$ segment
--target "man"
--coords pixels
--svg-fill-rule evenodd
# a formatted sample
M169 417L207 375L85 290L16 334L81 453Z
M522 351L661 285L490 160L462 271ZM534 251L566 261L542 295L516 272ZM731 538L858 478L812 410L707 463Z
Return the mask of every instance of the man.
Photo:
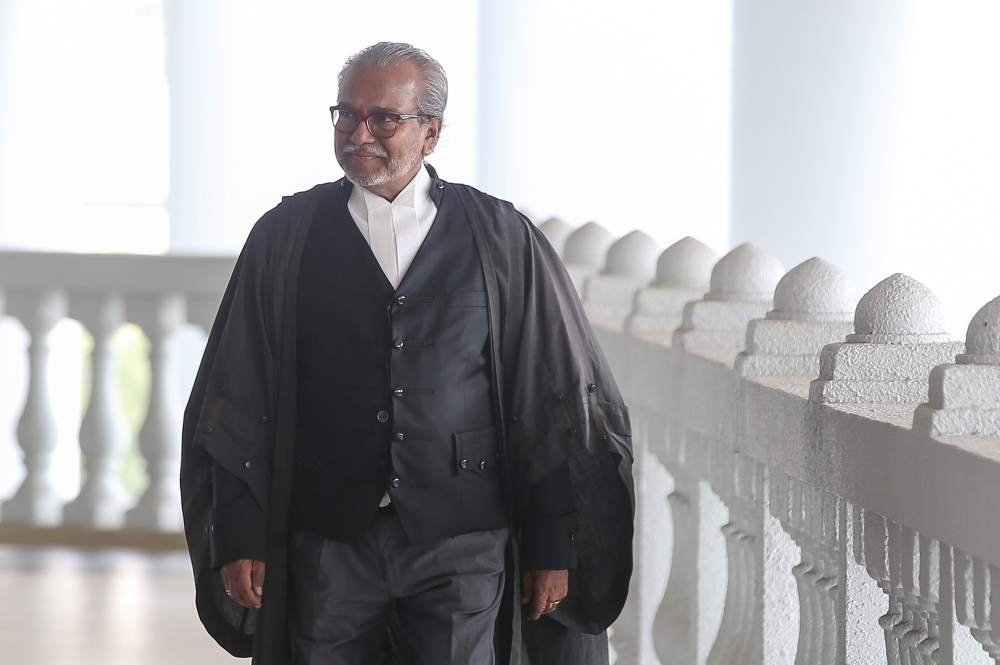
M198 612L211 634L233 655L254 656L254 663L363 664L381 661L444 664L608 662L605 630L621 610L631 573L632 499L629 416L568 276L546 240L513 207L466 186L445 183L424 161L439 139L447 96L446 73L427 53L406 44L379 43L349 58L339 78L339 101L331 110L343 180L287 198L258 222L244 247L217 316L185 415L181 480L186 532L196 576Z

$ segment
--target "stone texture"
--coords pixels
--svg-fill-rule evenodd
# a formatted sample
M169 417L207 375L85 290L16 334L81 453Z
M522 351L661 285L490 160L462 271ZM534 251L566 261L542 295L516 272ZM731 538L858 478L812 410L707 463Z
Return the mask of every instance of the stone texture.
M713 269L710 282L711 288L703 300L690 302L685 305L681 327L674 332L672 344L685 348L716 348L743 349L747 325L753 319L763 317L771 307L774 290L785 271L778 259L764 250L750 243L746 243L737 247L721 259Z
M564 249L566 241L573 232L574 228L566 222L557 217L552 217L538 225L538 228L561 257L563 256Z
M914 404L927 400L928 376L934 366L948 362L965 348L963 344L951 340L943 329L942 304L927 287L910 277L898 273L875 285L859 302L855 315L855 334L848 335L846 343L830 344L822 349L819 378L811 383L809 400L832 403L877 403Z
M579 293L583 294L585 283L589 277L597 273L604 264L606 254L613 241L612 234L595 222L588 222L576 230L567 237L565 242L562 256L567 270Z
M967 332L966 353L958 354L955 364L942 364L931 370L927 402L917 407L914 416L914 430L931 436L962 435L1000 437L1000 298L996 298L982 308L971 321Z
M718 255L706 245L691 237L685 237L662 252L656 264L656 280L649 286L635 293L631 316L625 321L625 329L631 333L671 333L682 324L684 306L689 302L702 299L709 289L712 268L718 260Z
M812 258L789 271L779 282L775 291L774 309L766 314L765 319L755 319L748 324L744 351L736 358L735 371L744 376L783 375L817 376L819 368L819 355L824 345L843 339L852 332L852 311L857 299L855 288L844 273L831 264L819 258Z
M615 242L608 251L603 272L590 278L585 284L583 301L589 318L614 322L613 327L621 330L621 321L631 313L635 293L650 282L655 275L659 247L653 239L641 231L633 231Z

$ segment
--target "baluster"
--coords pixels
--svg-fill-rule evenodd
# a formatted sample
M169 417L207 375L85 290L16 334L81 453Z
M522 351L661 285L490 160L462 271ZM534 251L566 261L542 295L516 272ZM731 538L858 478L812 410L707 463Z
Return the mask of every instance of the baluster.
M71 306L73 310L81 310L76 317L87 327L94 339L94 348L92 356L92 388L89 406L80 428L80 445L85 459L86 481L78 497L63 509L63 521L68 524L103 529L121 529L129 500L128 493L119 477L124 456L129 444L130 431L120 400L118 378L118 364L112 344L113 337L124 321L125 309L124 299L118 294L95 298L75 298Z
M969 628L972 636L995 663L1000 663L1000 636L992 626L993 621L992 612L993 599L1000 596L993 593L1000 577L995 567L977 558L971 557L958 549L953 549L954 565L956 619L960 624Z
M634 474L636 495L636 529L634 541L634 567L629 597L621 617L615 624L615 634L612 640L618 655L618 663L625 665L633 663L651 664L656 662L653 626L656 612L663 598L669 564L670 544L665 537L668 530L665 502L669 478L656 457L650 452L651 438L661 439L664 426L663 420L641 407L632 410L633 443L635 454Z
M36 295L11 297L9 301L12 313L20 319L31 336L29 351L30 375L27 399L17 427L18 443L23 452L27 474L13 498L2 504L2 521L48 526L57 525L61 518L62 501L58 495L52 476L52 458L58 442L58 428L49 390L50 335L57 322L66 315L67 302L65 294L58 290L51 290Z
M727 544L729 578L724 613L718 636L707 661L709 665L755 665L763 662L762 613L763 539L763 513L765 505L763 498L763 466L745 455L719 449L713 486L731 512L729 522L722 528Z
M856 551L860 562L888 597L888 610L878 621L884 632L888 665L929 665L938 661L940 627L938 617L938 602L940 595L940 544L894 522L865 509L857 508L858 521L862 526L863 547Z
M186 322L186 311L184 295L172 294L156 299L138 300L129 306L135 313L134 318L145 331L151 342L151 377L152 381L148 414L140 432L139 447L146 461L150 484L136 506L126 514L126 527L162 531L178 531L182 529L179 478L183 407L178 397L178 361L177 334Z
M697 479L686 466L683 435L680 426L664 427L664 438L657 450L659 459L674 477L674 489L667 497L671 510L673 537L672 558L667 586L653 622L653 640L656 653L662 665L695 665L698 652L699 604L698 600L700 536L700 487Z

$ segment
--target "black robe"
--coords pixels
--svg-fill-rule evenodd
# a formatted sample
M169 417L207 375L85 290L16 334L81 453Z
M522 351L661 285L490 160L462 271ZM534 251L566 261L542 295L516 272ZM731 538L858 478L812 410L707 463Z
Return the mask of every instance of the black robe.
M255 665L291 663L287 618L288 523L296 422L296 301L298 268L305 240L320 200L337 187L351 186L343 179L284 199L256 223L241 253L220 306L184 416L181 479L185 531L195 575L197 609L204 626L220 645L235 656L254 656ZM573 631L599 635L617 618L624 604L631 574L634 500L629 414L573 285L558 256L538 230L509 204L464 185L443 183L431 169L435 187L444 186L443 196L456 196L468 215L486 277L496 420L499 425L505 496L512 526L504 600L498 616L495 643L499 663L521 663L520 576L516 538L531 484L568 460L577 515L577 568L571 572L569 595L549 617ZM262 609L249 611L227 597L219 574L212 570L209 543L213 460L245 481L269 518L268 553ZM392 634L390 621L389 643L394 663L406 662L405 647Z

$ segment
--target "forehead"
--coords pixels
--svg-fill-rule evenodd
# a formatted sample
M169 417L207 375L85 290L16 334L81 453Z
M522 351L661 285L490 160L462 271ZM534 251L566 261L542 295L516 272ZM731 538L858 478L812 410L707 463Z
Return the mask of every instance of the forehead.
M403 111L417 111L417 93L421 78L419 68L413 62L405 62L386 68L378 68L362 64L354 65L346 75L338 102L348 104L364 112L376 109L395 109Z

